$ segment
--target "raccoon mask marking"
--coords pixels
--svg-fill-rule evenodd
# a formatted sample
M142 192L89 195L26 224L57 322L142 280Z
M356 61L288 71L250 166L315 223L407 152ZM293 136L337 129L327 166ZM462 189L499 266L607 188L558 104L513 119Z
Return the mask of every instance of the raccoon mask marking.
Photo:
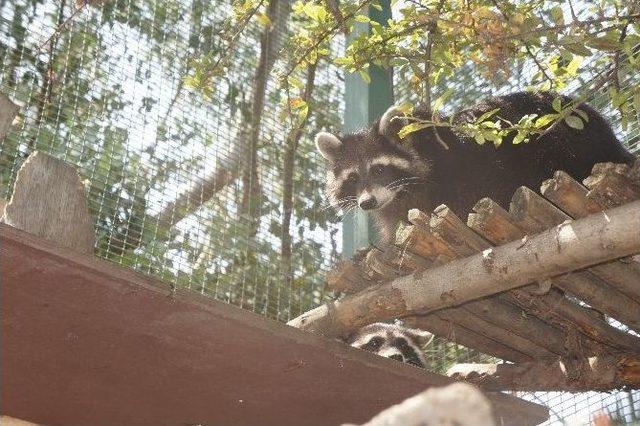
M341 137L325 132L319 133L316 137L316 146L321 155L331 163L327 175L327 193L332 206L345 210L356 206L368 211L377 219L380 227L384 227L386 217L393 217L393 226L401 206L405 205L412 186L424 184L428 175L428 163L419 156L413 147L402 143L397 134L404 124L400 112L392 108L371 128ZM380 229L384 235L386 231L393 232L393 229Z
M348 342L351 346L369 351L381 356L393 359L409 364L424 368L427 364L423 352L422 348L432 341L433 334L421 330L408 328L397 324L373 323L360 329L349 338Z

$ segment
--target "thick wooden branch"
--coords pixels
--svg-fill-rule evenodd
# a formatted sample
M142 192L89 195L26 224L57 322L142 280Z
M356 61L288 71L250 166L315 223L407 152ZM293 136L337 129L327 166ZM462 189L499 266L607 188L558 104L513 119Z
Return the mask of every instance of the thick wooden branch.
M532 357L522 352L516 348L509 347L502 342L481 335L476 332L458 324L447 309L440 312L423 316L416 315L403 318L404 324L411 327L427 330L439 336L442 336L453 342L457 343L466 347L476 349L486 354L490 354L504 360L516 362L531 361Z
M579 305L565 297L553 288L545 295L536 294L536 286L528 286L505 293L502 297L516 304L532 314L547 322L565 329L576 329L589 338L613 348L621 348L632 350L640 344L639 339L611 326L587 308ZM495 244L500 244L522 238L528 233L521 228L522 222L518 224L512 216L493 201L487 198L478 202L474 208L475 213L469 214L468 225L473 229ZM588 354L595 354L599 352L596 348ZM525 201L521 198L517 203ZM550 282L555 283L555 279Z
M596 276L586 271L580 271L554 279L554 285L574 295L596 309L615 318L636 331L640 330L640 304L599 278L599 266L590 269ZM522 187L517 191L512 199L510 208L511 214L519 219L519 226L527 233L535 233L562 223L570 217L546 200L534 192ZM630 288L639 288L640 277L626 285ZM625 269L626 265L618 264L617 269ZM617 267L608 266L609 269Z
M640 201L638 201L572 222L568 222L533 237L525 241L515 241L463 259L458 259L439 267L400 278L314 309L291 321L290 325L329 336L339 336L372 322L392 318L414 312L429 312L457 305L586 267L598 263L640 252L640 234L628 229L640 229Z
M451 368L446 374L457 380L462 380L479 385L484 389L498 391L568 391L572 392L593 391L610 391L618 389L640 389L640 356L605 356L599 357L586 358L577 362L566 363L562 361L548 361L514 364L459 364Z

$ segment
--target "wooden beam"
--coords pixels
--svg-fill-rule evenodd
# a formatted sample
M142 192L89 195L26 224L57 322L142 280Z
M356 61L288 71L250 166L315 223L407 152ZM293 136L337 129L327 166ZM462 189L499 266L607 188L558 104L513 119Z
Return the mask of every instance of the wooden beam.
M640 234L628 229L640 229L640 201L638 201L562 225L548 230L525 241L515 241L467 258L455 260L439 267L415 273L321 306L302 315L290 322L293 326L329 336L338 336L372 322L417 312L428 312L453 306L563 274L595 264L640 252Z
M459 364L451 368L447 373L451 377L457 380L462 380L479 385L486 389L498 391L567 391L572 392L595 391L610 391L620 389L640 389L640 356L602 356L583 359L577 362L551 361L545 361L515 364Z

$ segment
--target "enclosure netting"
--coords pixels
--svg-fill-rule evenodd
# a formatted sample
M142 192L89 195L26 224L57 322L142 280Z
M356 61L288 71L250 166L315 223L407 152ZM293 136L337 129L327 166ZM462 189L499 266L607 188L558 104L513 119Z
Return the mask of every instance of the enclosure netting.
M261 26L256 22L238 42L225 75L214 80L211 93L203 93L184 83L194 71L193 59L226 49L218 35L231 4L200 0L175 2L118 0L80 7L66 0L0 0L0 90L21 107L19 118L0 148L0 197L9 198L19 165L36 149L78 166L88 193L90 210L96 220L96 255L159 278L176 287L184 287L279 320L287 320L325 301L324 275L338 257L341 243L340 217L327 207L323 194L324 166L313 148L312 135L320 129L340 129L344 113L343 82L340 72L325 64L318 69L310 118L296 152L292 179L284 175L284 138L292 126L283 114L284 90L273 75L268 79L256 169L246 174L241 171L247 154L246 141L253 81L259 59ZM640 410L640 395L621 392L610 394L535 393L522 396L551 407L551 424L560 424L575 415L586 417L602 408L631 422ZM428 349L428 357L439 372L455 363L487 360L486 356L440 339ZM481 94L499 93L469 69L461 68L457 85L459 106ZM591 102L611 118L619 134L632 148L638 145L640 131L635 121L624 132L603 96L594 92ZM293 218L289 230L283 227L283 187L293 184ZM287 273L282 267L281 248L284 233L292 235L291 259ZM530 67L524 63L502 91L519 87ZM259 198L244 201L246 183L259 182ZM398 87L403 87L403 76L397 73ZM408 98L406 89L397 98Z
M19 119L0 149L0 197L8 197L21 162L36 149L78 166L88 192L90 210L96 220L97 255L169 282L284 321L320 303L324 297L324 273L336 256L339 243L339 218L329 209L318 208L323 202L324 175L310 136L321 127L340 127L343 105L343 84L327 65L318 69L313 101L320 113L313 114L297 150L292 184L294 189L293 219L289 230L282 230L283 143L290 124L283 117L284 92L273 75L268 79L259 146L256 176L240 172L248 153L246 133L253 80L260 53L261 24L252 24L233 47L233 58L223 76L214 80L210 93L202 93L185 85L185 78L194 72L194 60L226 49L219 33L232 8L229 2L185 1L173 2L119 0L81 7L70 1L0 1L0 26L1 90L22 108ZM291 279L284 280L279 260L283 232L292 234ZM243 182L260 182L260 197L243 201ZM275 30L286 32L285 23Z

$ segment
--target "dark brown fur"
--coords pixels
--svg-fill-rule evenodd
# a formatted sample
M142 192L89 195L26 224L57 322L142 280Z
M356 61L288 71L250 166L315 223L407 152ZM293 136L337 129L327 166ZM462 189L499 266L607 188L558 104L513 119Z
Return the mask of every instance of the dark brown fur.
M582 130L576 130L561 122L542 137L532 137L528 143L512 145L513 133L497 148L490 142L480 145L467 136L455 133L447 128L439 127L437 131L440 138L450 149L445 149L437 140L433 127L414 134L398 147L399 140L381 134L378 121L371 128L339 138L344 144L336 155L333 167L338 170L343 162L364 161L371 152L393 151L413 162L415 175L427 177L418 185L411 185L400 191L393 201L382 208L369 211L378 224L383 242L390 242L397 223L407 219L408 210L412 208L431 211L440 204L446 204L464 219L477 201L488 196L507 209L511 198L517 187L526 186L535 190L557 170L563 170L579 181L588 176L594 164L602 162L631 163L634 157L619 142L605 119L588 105L584 104L579 107L588 114L589 119ZM551 103L557 95L550 93L536 93L520 92L487 100L455 115L454 122L471 121L485 112L500 107L497 116L516 124L522 116L535 113L540 116L554 112ZM328 185L327 192L335 197L335 189ZM571 100L563 97L563 106Z

